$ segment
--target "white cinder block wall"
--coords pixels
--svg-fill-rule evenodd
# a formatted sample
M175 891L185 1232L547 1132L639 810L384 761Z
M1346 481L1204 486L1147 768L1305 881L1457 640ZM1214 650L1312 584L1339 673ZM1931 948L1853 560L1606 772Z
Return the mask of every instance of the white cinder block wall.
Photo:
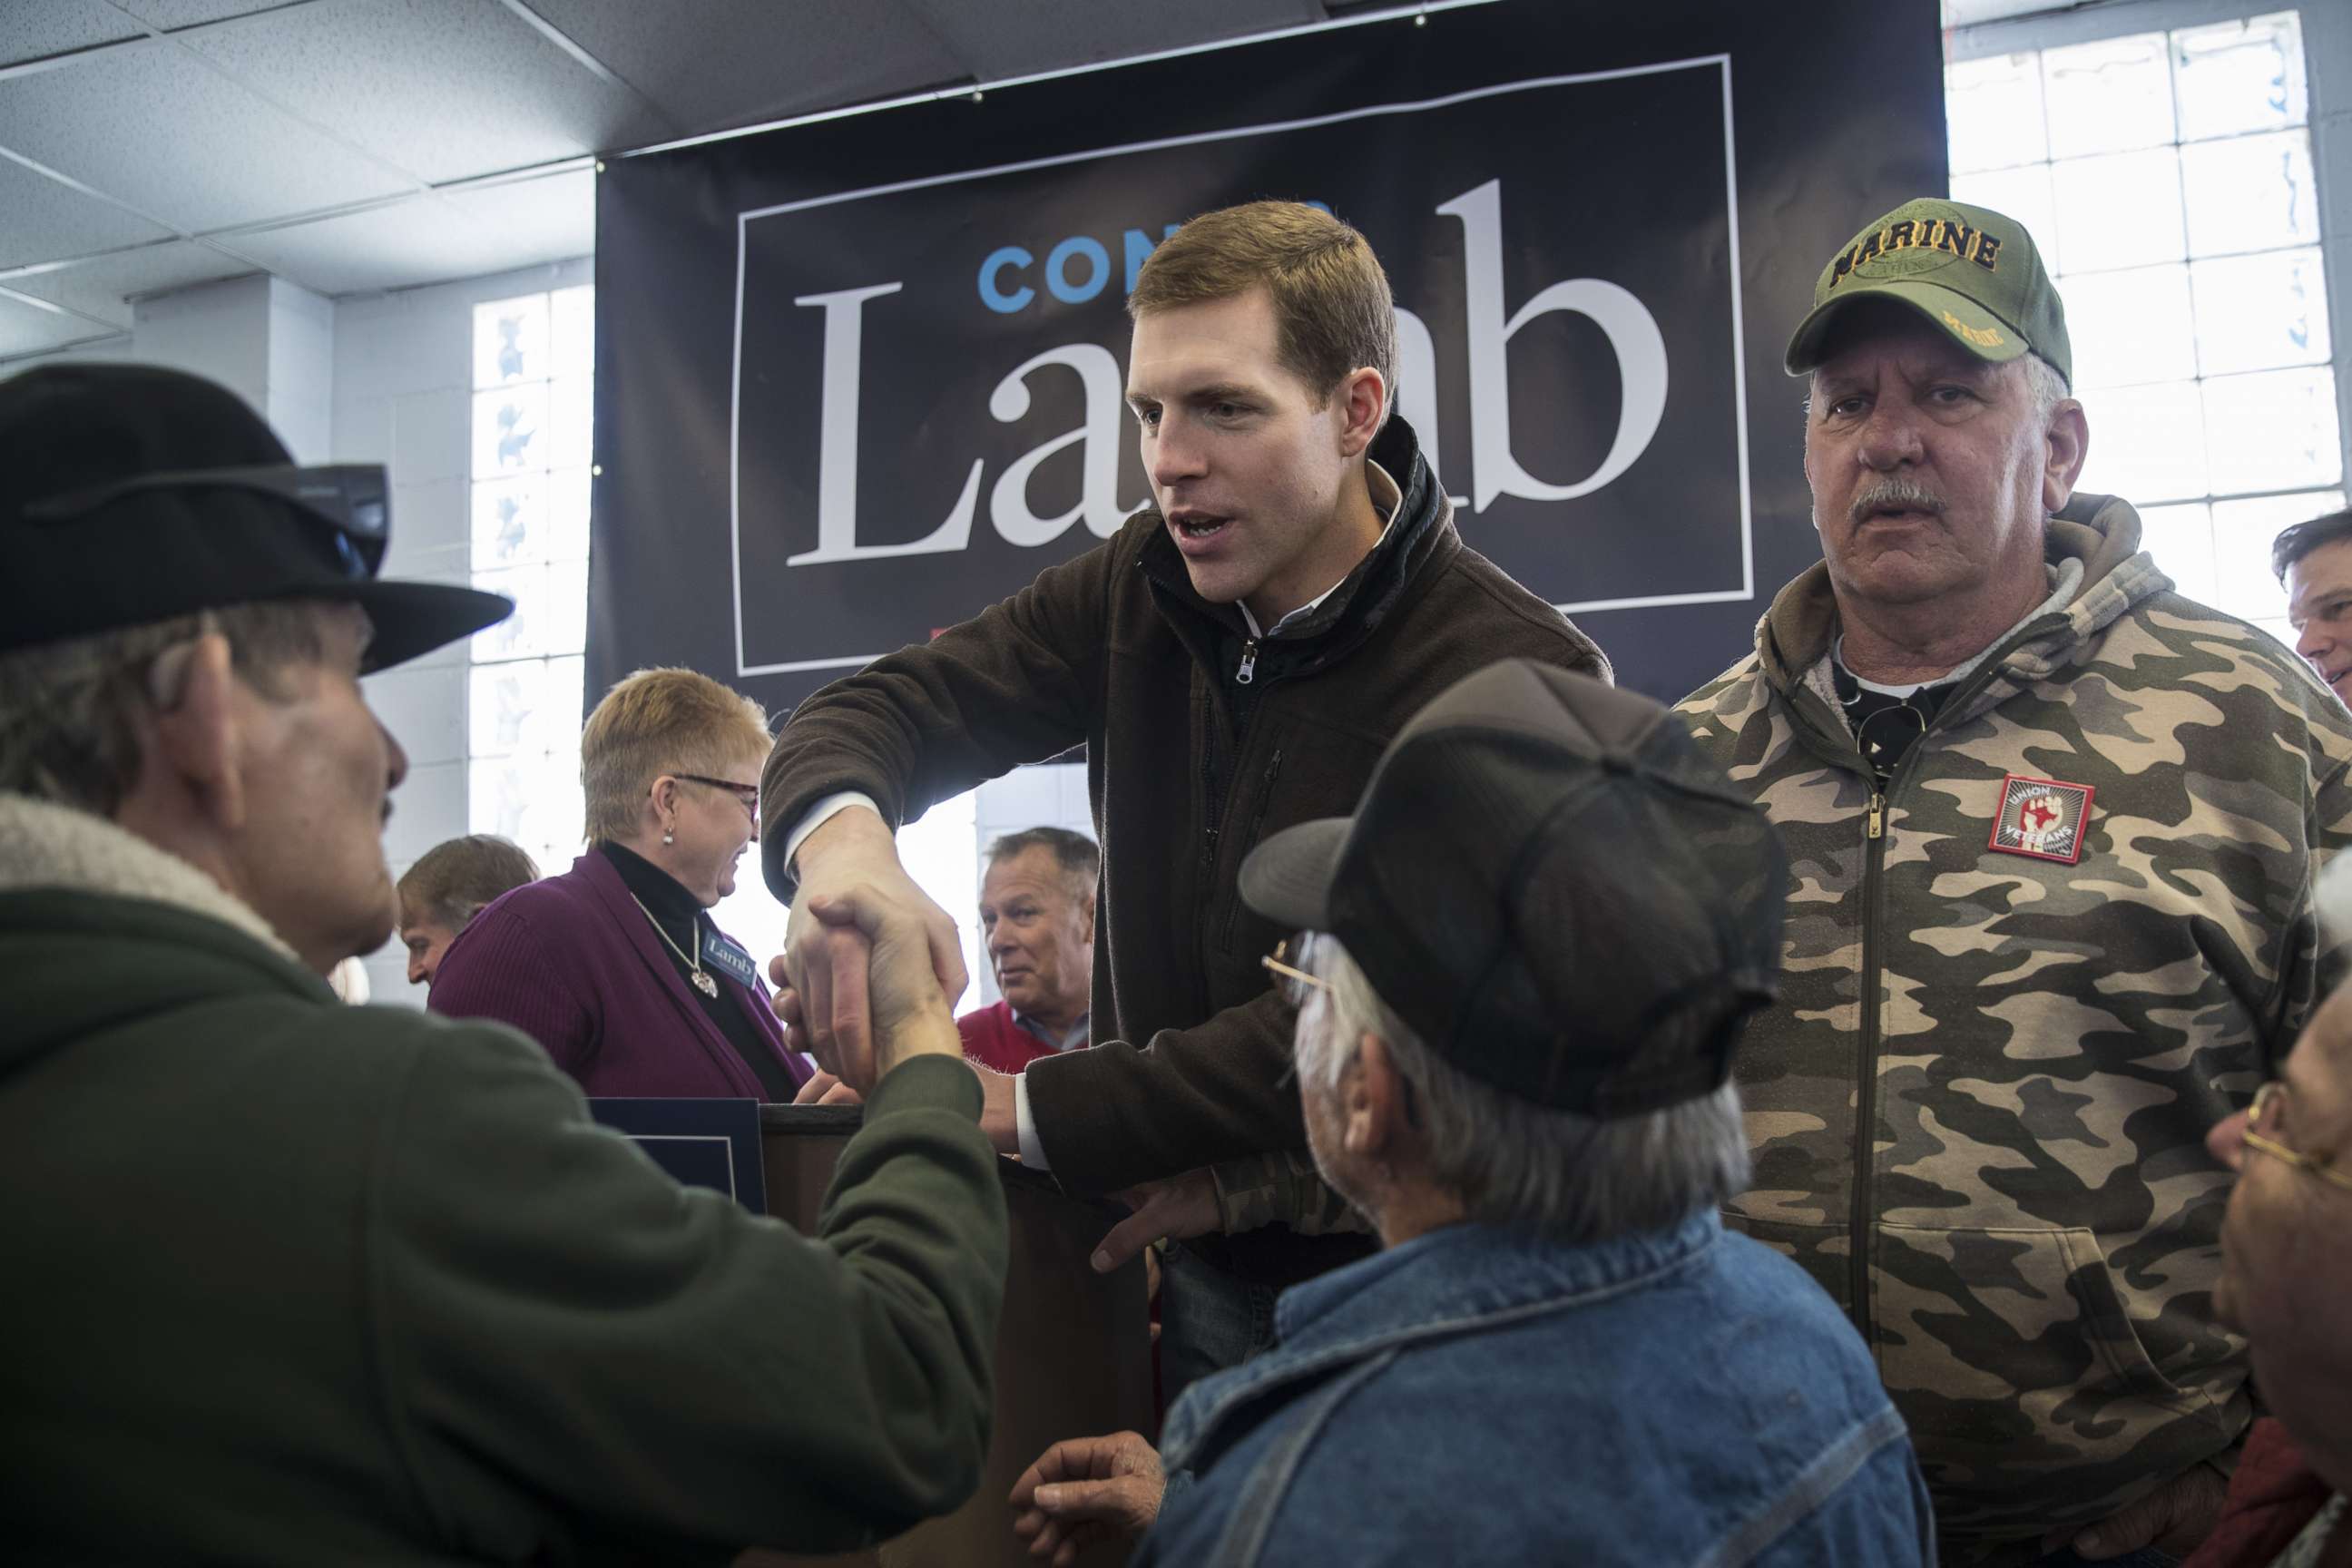
M470 426L473 310L480 302L593 282L593 263L583 259L369 298L346 298L334 305L331 439L334 460L387 463L392 482L392 542L383 569L386 575L463 584L470 580ZM459 643L366 681L370 702L408 755L409 776L394 798L385 847L395 878L432 846L468 832L467 644ZM405 982L405 955L395 939L367 961L373 1000L422 1006L424 993Z

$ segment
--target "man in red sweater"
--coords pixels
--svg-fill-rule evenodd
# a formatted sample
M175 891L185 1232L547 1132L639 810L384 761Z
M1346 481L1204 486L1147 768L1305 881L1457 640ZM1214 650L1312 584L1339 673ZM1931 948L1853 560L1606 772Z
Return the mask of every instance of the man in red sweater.
M989 846L980 903L982 934L1002 997L994 1005L966 1014L956 1020L967 1058L1003 1073L1020 1073L1032 1060L1090 1045L1090 1012L1095 915L1100 859L1097 845L1081 834L1057 827L1041 826L1000 837Z

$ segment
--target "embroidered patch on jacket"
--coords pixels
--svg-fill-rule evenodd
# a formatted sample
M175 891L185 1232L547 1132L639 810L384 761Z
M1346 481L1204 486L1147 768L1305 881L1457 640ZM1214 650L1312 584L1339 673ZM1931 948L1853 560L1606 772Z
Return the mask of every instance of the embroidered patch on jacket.
M1989 847L1994 850L2074 864L2080 860L2095 787L2012 774L2006 776Z

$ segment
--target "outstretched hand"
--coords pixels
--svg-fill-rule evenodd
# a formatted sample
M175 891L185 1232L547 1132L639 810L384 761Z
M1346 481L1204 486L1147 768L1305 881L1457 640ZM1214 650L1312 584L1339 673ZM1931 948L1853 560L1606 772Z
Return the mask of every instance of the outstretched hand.
M834 1075L819 1069L797 1092L792 1103L798 1105L858 1105L863 1103L862 1096Z
M1186 1239L1223 1229L1213 1178L1208 1169L1201 1168L1164 1181L1142 1184L1117 1194L1133 1212L1108 1233L1090 1258L1092 1268L1101 1273L1112 1272L1158 1239Z
M1024 1472L1010 1495L1013 1532L1027 1542L1030 1554L1058 1568L1069 1568L1084 1547L1105 1535L1132 1541L1148 1530L1158 1516L1166 1484L1159 1454L1139 1433L1125 1431L1103 1436L1071 1439L1055 1444Z
M899 952L919 952L946 1005L961 994L968 982L955 922L908 877L898 858L894 837L874 811L851 805L826 820L803 842L795 858L801 884L787 927L782 974L772 963L771 975L796 997L798 1035L787 1042L861 1091L871 1082L859 1077L872 1058L885 990L896 994L908 988L904 974L879 980L874 971L885 962L877 952L877 933L862 920L828 918L820 911L840 908L842 897L861 889L875 908L895 910Z
M922 1054L961 1055L953 1019L933 968L929 927L922 911L869 885L860 884L827 893L803 893L793 912L820 932L849 932L861 940L860 984L856 996L837 988L832 999L837 1016L855 1015L856 1031L807 1031L818 1065L858 1098L870 1092L875 1082L908 1056ZM811 999L799 986L785 986L772 1003L788 1031L801 1028ZM793 956L789 949L782 961L790 973Z

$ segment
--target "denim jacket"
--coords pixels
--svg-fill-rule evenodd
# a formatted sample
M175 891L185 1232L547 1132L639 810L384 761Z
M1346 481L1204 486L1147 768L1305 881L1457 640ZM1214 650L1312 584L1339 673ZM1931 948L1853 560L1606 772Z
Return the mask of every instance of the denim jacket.
M1276 1345L1255 1361L1195 1384L1169 1415L1162 1447L1171 1487L1137 1563L1224 1565L1462 1562L1601 1564L1932 1565L1933 1520L1903 1421L1887 1400L1860 1340L1827 1296L1786 1258L1724 1229L1711 1209L1668 1229L1580 1247L1467 1223L1431 1233L1285 1292L1276 1308Z

